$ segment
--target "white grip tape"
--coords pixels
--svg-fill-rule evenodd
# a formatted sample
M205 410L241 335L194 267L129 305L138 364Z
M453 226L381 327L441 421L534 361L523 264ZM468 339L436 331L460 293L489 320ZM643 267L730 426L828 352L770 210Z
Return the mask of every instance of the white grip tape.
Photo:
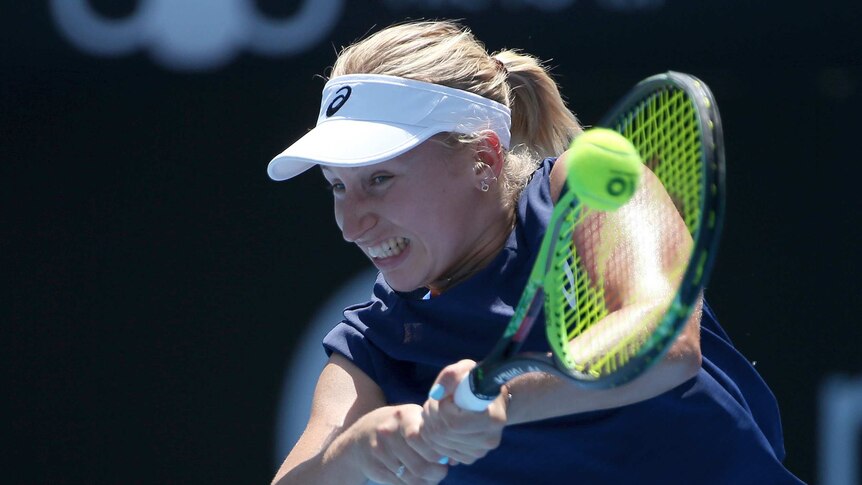
M477 412L485 411L487 407L494 401L482 399L474 395L470 387L470 377L468 374L459 384L456 389L454 396L454 402L462 409Z

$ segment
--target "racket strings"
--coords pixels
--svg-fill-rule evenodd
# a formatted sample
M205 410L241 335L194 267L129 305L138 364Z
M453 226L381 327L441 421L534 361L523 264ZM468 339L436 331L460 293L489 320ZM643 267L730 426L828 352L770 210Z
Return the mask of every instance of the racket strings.
M681 89L666 88L646 97L643 102L621 119L620 123L614 128L631 140L648 166L662 182L692 235L699 230L701 202L704 198L701 167L703 150L697 108L687 94Z
M578 227L572 241L575 254L583 253L583 259L576 259L580 265L579 295L583 295L577 308L566 311L564 324L567 328L566 364L571 371L596 378L612 373L630 361L646 343L648 337L657 326L660 317L670 304L670 293L658 304L653 295L639 293L631 288L625 291L606 289L606 281L627 282L652 278L659 274L666 274L663 262L675 260L665 253L667 248L657 243L668 236L638 240L638 249L633 242L621 244L619 234L626 227L648 224L652 229L643 233L668 233L674 222L654 199L657 182L650 178L649 187L639 189L632 201L632 207L613 214L594 212ZM651 265L655 268L650 274L635 274L632 268ZM650 261L635 262L645 254L650 254ZM641 324L633 328L630 323L634 318ZM583 261L590 261L590 266L584 266ZM663 285L660 280L653 287Z
M631 248L614 246L616 228L604 212L592 211L581 206L578 212L572 214L572 232L561 234L557 244L561 248L559 256L564 270L556 275L557 281L550 287L562 289L560 293L550 293L548 297L557 300L551 308L559 308L558 313L554 317L560 350L557 354L570 371L597 377L603 372L610 372L623 362L615 359L630 352L624 349L638 346L630 339L623 339L627 336L622 329L612 329L594 337L590 330L595 323L606 319L608 315L623 305L616 294L607 292L605 286L605 277L611 273L630 270L631 264L616 264L609 270L610 261L631 260ZM632 279L632 275L617 275L617 279ZM570 345L577 338L578 346ZM628 254L613 254L622 251Z
M557 356L570 372L597 379L614 372L640 354L644 348L654 346L656 339L666 339L675 334L672 329L662 330L672 319L664 318L676 289L667 293L669 297L659 305L625 307L624 313L614 311L625 306L618 296L606 291L605 281L631 281L644 275L631 274L632 260L637 251L613 245L614 228L603 215L580 207L569 214L565 230L560 231L555 257L560 269L548 275L555 279L544 287L559 290L546 293L549 308L557 308L551 315L546 315L551 342ZM660 233L678 235L681 221L692 236L697 233L701 219L701 202L704 198L702 177L703 151L697 108L683 90L666 87L649 95L619 118L616 126L610 126L632 141L648 167L662 184L679 215L660 210L661 204L646 201L639 208L650 212L644 219L651 221ZM652 251L671 283L678 286L686 269L691 249L690 240L670 238L671 243ZM635 327L620 322L636 318L638 323Z
M569 343L577 335L584 331L592 323L605 317L608 313L605 303L604 284L600 272L585 268L584 260L598 260L593 255L579 254L575 243L575 228L580 228L579 232L594 240L580 246L586 248L599 247L598 241L600 221L593 212L580 204L568 213L555 245L554 267L547 277L551 279L545 287L554 290L546 292L546 307L555 310L546 316L548 336L555 353L569 370L584 371L583 366L576 361L569 349Z

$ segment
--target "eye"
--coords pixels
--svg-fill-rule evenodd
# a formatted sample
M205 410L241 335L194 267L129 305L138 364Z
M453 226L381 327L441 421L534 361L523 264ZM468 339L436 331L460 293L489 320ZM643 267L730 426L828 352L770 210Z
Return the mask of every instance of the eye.
M386 182L393 177L389 175L376 175L370 180L372 181L372 185L380 185Z
M331 183L326 182L324 186L326 190L327 190L334 193L340 193L344 191L344 184L339 182Z

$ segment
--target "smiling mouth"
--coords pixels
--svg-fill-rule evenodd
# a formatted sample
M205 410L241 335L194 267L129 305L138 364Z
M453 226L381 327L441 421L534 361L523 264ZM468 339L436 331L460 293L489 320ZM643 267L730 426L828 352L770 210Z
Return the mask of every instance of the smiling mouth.
M374 259L383 259L399 255L410 243L409 239L400 237L394 237L375 246L367 248L367 252L370 257Z

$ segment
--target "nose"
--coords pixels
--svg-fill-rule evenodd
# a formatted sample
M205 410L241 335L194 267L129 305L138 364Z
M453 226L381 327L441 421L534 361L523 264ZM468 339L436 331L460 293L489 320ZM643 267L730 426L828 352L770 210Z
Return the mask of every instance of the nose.
M375 226L377 222L377 216L373 208L372 201L363 194L354 192L355 193L346 193L342 199L337 201L335 205L336 219L344 239L349 242L355 242Z

